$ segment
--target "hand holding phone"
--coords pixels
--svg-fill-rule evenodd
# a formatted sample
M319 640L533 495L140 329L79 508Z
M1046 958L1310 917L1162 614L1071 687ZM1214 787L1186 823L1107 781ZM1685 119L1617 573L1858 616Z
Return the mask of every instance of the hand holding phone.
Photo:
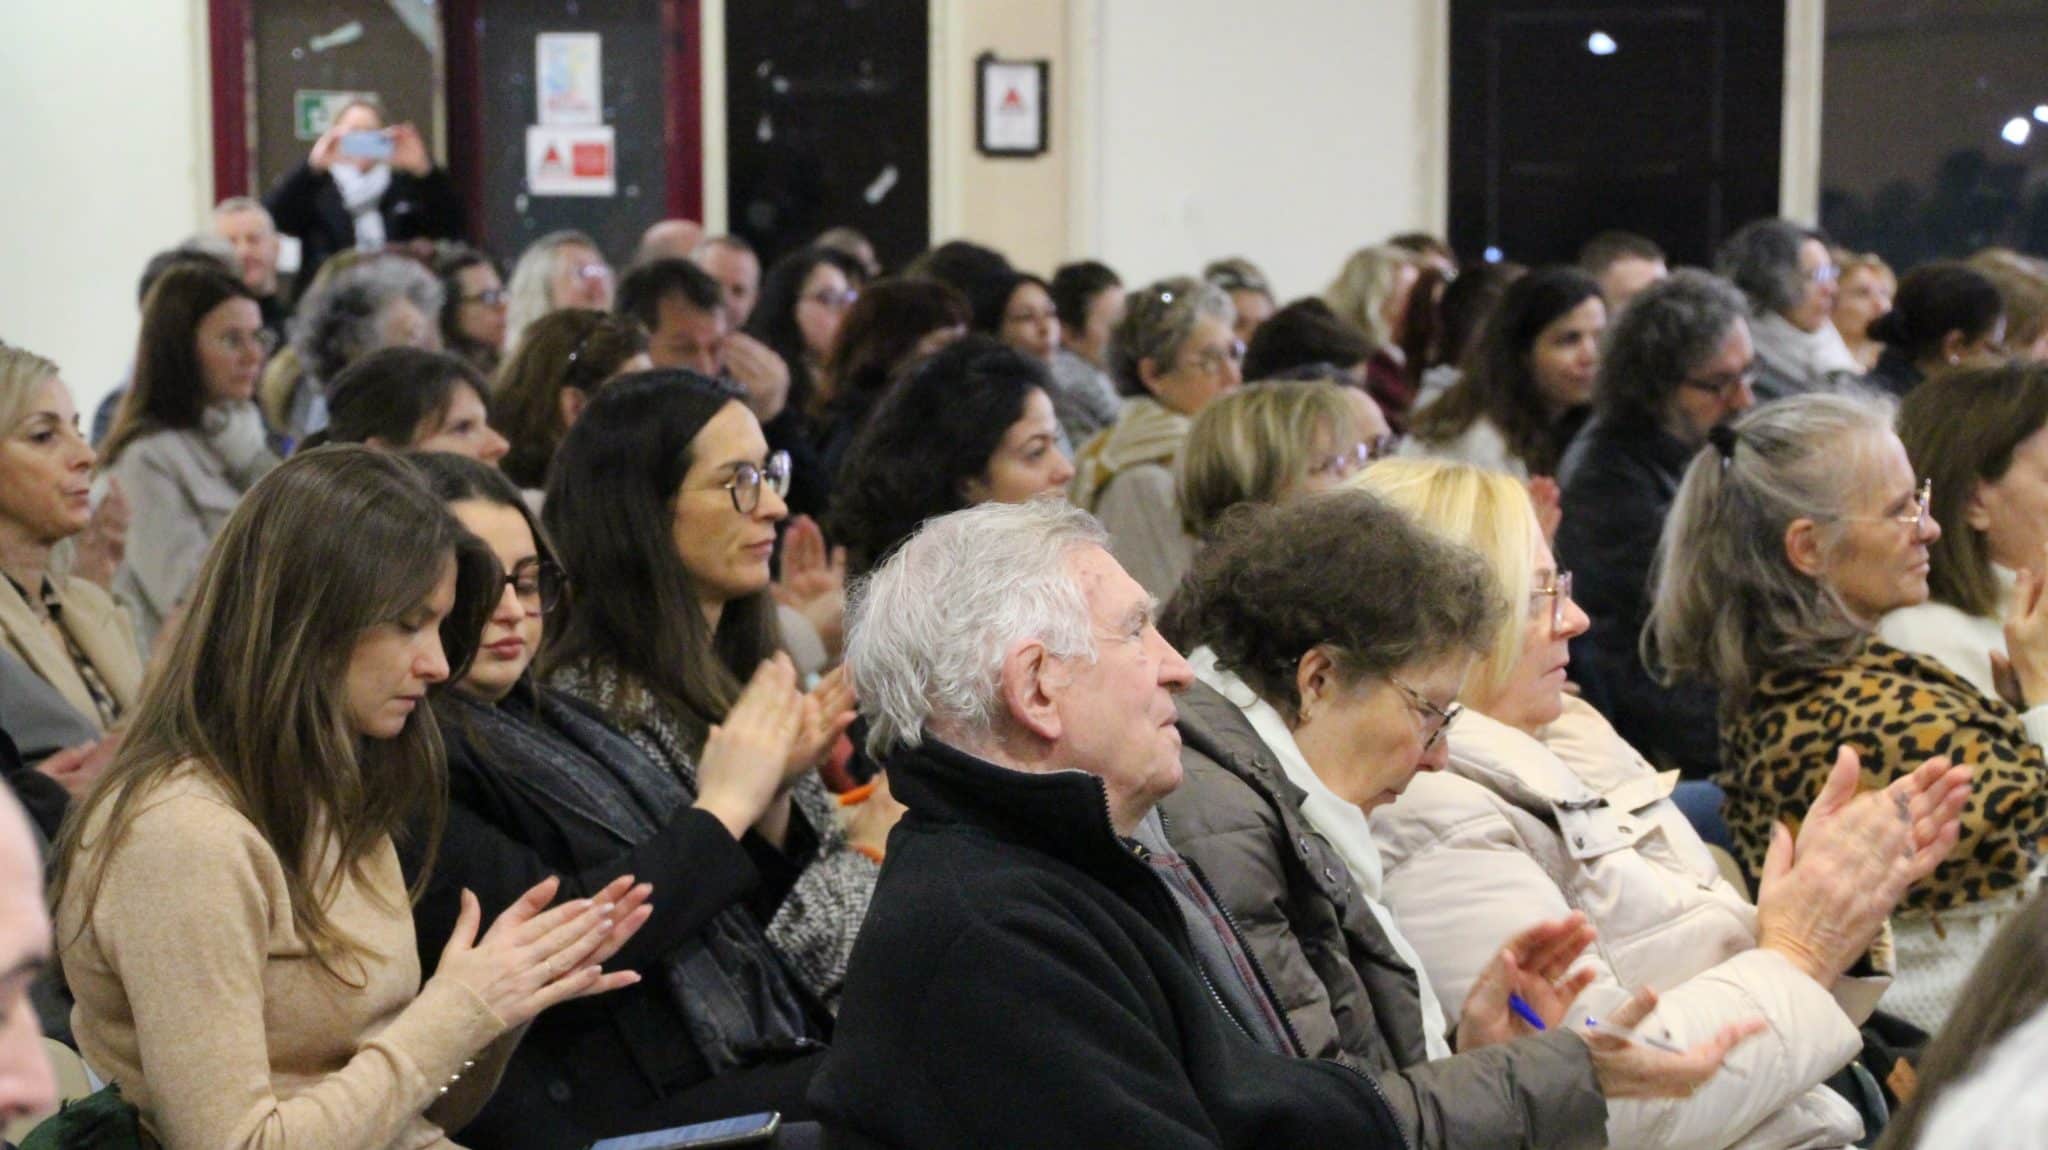
M367 159L381 162L390 160L394 151L394 142L386 131L358 131L345 133L339 138L338 151L344 157Z

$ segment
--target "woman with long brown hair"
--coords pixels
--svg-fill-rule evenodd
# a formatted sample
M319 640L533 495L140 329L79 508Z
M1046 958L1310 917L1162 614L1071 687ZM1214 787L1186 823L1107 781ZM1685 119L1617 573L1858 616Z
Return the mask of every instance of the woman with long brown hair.
M632 317L585 309L566 309L548 313L530 324L500 369L494 383L493 407L497 427L512 444L499 465L514 483L530 493L544 487L555 452L583 409L608 381L622 373L649 368L647 331Z
M59 848L53 893L64 972L76 996L75 1032L85 1059L140 1109L146 1127L167 1147L443 1147L489 1095L521 1026L550 1004L635 983L637 975L599 969L645 922L648 890L623 877L592 896L548 909L558 884L537 884L479 938L477 901L469 895L435 975L423 985L393 834L417 816L431 857L446 804L444 756L425 695L465 666L502 577L494 556L455 521L403 460L365 447L335 447L294 458L251 492L220 533L183 626L144 693L119 756L69 824Z

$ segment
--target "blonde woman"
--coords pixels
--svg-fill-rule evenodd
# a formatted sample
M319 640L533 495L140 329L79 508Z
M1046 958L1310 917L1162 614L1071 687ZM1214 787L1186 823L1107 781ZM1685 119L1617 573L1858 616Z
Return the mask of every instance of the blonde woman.
M1185 532L1176 489L1175 472L1194 417L1217 398L1240 387L1244 344L1233 336L1234 310L1225 291L1191 277L1158 281L1127 296L1126 311L1112 341L1113 369L1120 390L1132 397L1114 423L1077 451L1072 497L1075 504L1094 514L1110 532L1112 555L1147 591L1161 598L1169 597L1194 554L1195 539Z
M168 1150L312 1146L444 1150L490 1094L525 1023L552 1004L634 984L637 974L599 969L647 921L649 889L624 876L591 896L553 906L557 880L538 883L480 935L477 899L467 893L450 941L425 984L393 832L417 819L432 856L447 805L444 751L425 695L464 670L504 578L490 550L463 529L403 459L371 448L334 446L293 458L252 491L225 526L199 579L188 617L138 705L121 753L70 821L59 847L52 893L64 974L77 999L73 1027L84 1059L139 1109L146 1129Z
M2006 325L2002 344L2007 353L2017 359L2035 362L2048 360L2048 261L2003 248L1989 248L1974 254L1966 262L1969 267L1983 275L1996 286L2002 299Z
M0 689L6 728L29 763L38 763L44 779L16 781L43 831L52 834L69 797L81 797L119 742L108 738L135 704L143 674L131 620L106 589L78 575L82 555L66 563L59 546L77 537L76 551L104 553L120 549L104 516L95 516L88 498L96 455L82 436L72 398L54 363L23 349L0 346L0 575L0 654Z
M1322 297L1339 319L1366 335L1375 349L1367 362L1367 389L1383 408L1396 431L1404 431L1418 391L1401 349L1408 324L1408 314L1421 266L1420 256L1394 246L1365 247L1352 254L1325 290Z
M1526 488L1509 477L1442 460L1392 460L1368 468L1352 484L1377 494L1447 541L1471 547L1485 558L1509 603L1484 656L1465 679L1445 770L1415 778L1399 803L1374 811L1371 824L1385 865L1385 900L1447 1005L1461 1003L1505 942L1519 931L1577 910L1586 915L1597 936L1581 962L1593 977L1573 1014L1596 1012L1601 992L1655 987L1662 1001L1643 1028L1684 1045L1735 1022L1761 1016L1770 1027L1729 1055L1729 1068L1689 1099L1611 1102L1607 1135L1614 1146L1718 1147L1848 1146L1864 1134L1855 1108L1821 1084L1861 1051L1859 1025L1874 1007L1885 981L1850 977L1908 884L1928 874L1954 844L1969 772L1940 760L1861 800L1852 756L1837 767L1796 841L1779 831L1755 906L1727 882L1669 795L1673 784L1621 740L1598 713L1566 692L1567 641L1587 626L1538 526Z
M1872 322L1890 311L1898 289L1897 276L1880 256L1837 249L1833 254L1839 277L1830 319L1851 353L1866 373L1875 367L1884 349L1883 343L1870 335L1869 329Z
M1215 401L1193 420L1177 484L1183 524L1190 535L1205 539L1229 509L1242 503L1269 503L1334 487L1368 461L1387 430L1369 396L1359 390L1325 382L1271 382L1252 385Z
M545 235L531 243L521 254L507 286L504 353L516 353L526 328L543 316L560 309L577 308L606 312L611 309L614 296L614 272L590 235L566 229Z

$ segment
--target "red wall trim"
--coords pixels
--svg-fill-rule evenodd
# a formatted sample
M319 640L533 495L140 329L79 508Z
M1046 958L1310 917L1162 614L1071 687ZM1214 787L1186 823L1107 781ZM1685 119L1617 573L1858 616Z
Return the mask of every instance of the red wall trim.
M483 182L484 161L483 88L481 69L483 18L480 0L445 0L442 7L447 161L451 178L462 198L466 230L473 245L485 250L488 241Z
M704 204L702 120L703 94L701 0L664 0L662 6L665 94L665 152L667 160L666 212L669 217L702 221Z
M213 157L213 202L234 196L250 194L250 163L248 125L248 46L252 28L252 0L209 0L209 38Z

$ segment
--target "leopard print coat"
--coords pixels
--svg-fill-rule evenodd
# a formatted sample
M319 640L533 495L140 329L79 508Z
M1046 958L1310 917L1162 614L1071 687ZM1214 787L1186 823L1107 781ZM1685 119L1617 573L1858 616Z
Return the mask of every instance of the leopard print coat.
M1882 787L1938 754L1974 768L1974 790L1963 816L1960 844L1933 874L1910 890L1901 908L1939 912L1965 906L2020 887L2039 860L2048 826L2048 763L2012 707L1988 697L1940 663L1873 640L1846 664L1818 670L1780 670L1764 674L1741 713L1721 721L1724 771L1716 778L1728 794L1724 813L1740 860L1752 875L1760 873L1773 821L1786 820L1795 827L1819 792L1841 744L1851 746L1861 758L1864 788Z

